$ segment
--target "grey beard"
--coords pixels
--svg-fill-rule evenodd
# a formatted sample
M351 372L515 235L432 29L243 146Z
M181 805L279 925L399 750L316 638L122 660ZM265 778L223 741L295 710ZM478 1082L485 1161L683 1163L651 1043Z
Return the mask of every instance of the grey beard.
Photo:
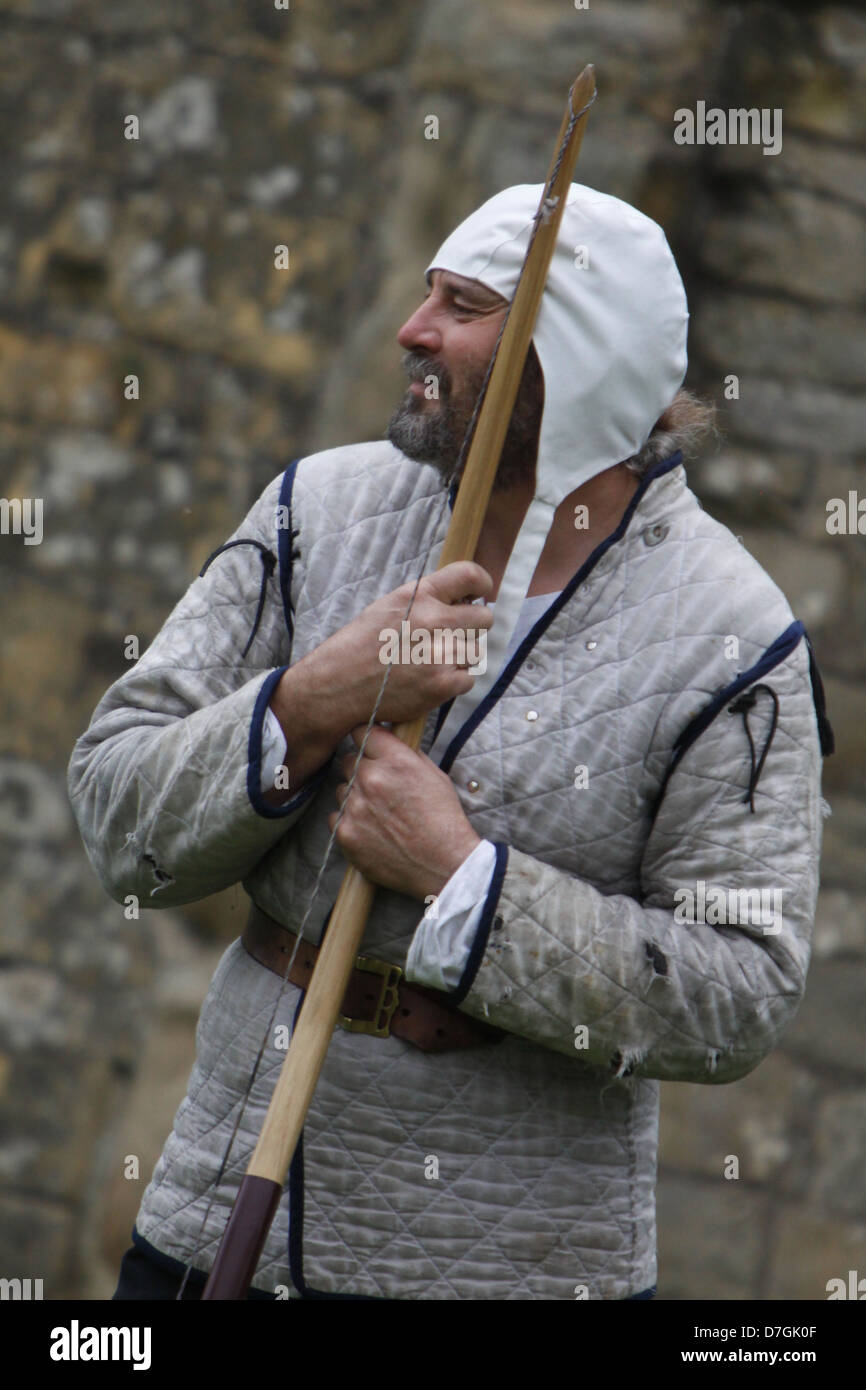
M435 466L442 474L446 482L450 482L456 466L459 441L455 444L457 437L457 423L449 403L440 398L438 411L430 412L408 395L394 412L389 422L386 433L390 442L412 459Z
M408 394L394 412L387 427L386 436L395 447L414 460L434 466L448 485L462 474L462 466L458 467L460 449L471 419L471 410L458 411L451 400L451 377L437 364L416 354L408 354L403 364L414 381L430 375L436 376L439 384L438 408L432 410L423 402ZM501 455L494 486L494 492L505 491L534 478L538 439L543 403L543 380L535 349L531 347ZM474 402L483 382L479 379L468 383L468 390Z

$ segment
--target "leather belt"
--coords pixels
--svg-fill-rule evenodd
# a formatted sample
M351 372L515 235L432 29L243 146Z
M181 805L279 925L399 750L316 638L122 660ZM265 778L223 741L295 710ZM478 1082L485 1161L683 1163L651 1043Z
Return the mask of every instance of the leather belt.
M503 1031L459 1011L442 992L406 982L400 967L368 957L358 956L343 999L338 1024L349 1031L367 1033L379 1037L396 1036L428 1052L440 1052L501 1042L506 1035ZM296 934L276 921L254 904L240 940L249 955L282 978L288 958L294 949ZM303 990L308 987L319 952L318 947L303 939L288 977L291 983Z

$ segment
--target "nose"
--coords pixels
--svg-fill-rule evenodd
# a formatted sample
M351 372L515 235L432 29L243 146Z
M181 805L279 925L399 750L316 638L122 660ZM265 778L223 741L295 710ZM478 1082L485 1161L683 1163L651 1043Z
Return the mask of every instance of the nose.
M438 353L442 344L441 334L435 323L434 315L429 307L429 301L424 301L404 324L397 334L397 342L407 351L421 348L430 355Z

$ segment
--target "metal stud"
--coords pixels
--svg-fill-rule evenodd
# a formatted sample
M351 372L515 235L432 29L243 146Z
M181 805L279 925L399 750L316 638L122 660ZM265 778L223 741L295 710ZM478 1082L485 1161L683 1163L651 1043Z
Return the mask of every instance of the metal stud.
M471 779L467 785L468 790L473 793L477 792L480 788L480 784L476 779Z
M527 711L525 716L527 721L532 722L538 720L538 712L532 709Z
M598 644L596 640L590 640L586 642L586 649L591 651L596 649Z

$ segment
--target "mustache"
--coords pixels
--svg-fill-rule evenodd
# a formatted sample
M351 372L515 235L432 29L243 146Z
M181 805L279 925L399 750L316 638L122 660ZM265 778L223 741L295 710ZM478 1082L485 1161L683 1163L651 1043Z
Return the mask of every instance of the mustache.
M440 396L446 396L451 393L452 383L451 374L445 366L434 359L417 352L409 352L403 357L401 365L409 378L410 382L424 382L426 378L431 376L437 379Z

